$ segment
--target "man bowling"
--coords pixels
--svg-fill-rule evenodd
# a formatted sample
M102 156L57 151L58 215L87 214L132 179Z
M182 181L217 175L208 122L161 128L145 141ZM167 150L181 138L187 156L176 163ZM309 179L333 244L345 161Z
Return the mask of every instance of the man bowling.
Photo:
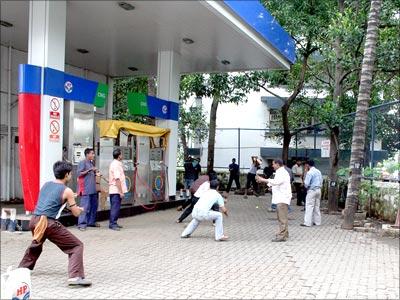
M68 283L69 287L79 287L90 286L91 282L85 279L83 263L83 243L61 224L56 219L59 211L66 201L73 215L78 217L84 210L76 204L73 191L65 185L71 180L72 164L65 161L57 161L53 166L54 175L56 179L48 182L44 184L40 191L38 202L29 225L33 235L33 239L31 244L27 249L23 258L19 265L20 268L26 268L33 270L38 259L42 251L44 242L48 239L61 249L69 258L68 272L69 276Z

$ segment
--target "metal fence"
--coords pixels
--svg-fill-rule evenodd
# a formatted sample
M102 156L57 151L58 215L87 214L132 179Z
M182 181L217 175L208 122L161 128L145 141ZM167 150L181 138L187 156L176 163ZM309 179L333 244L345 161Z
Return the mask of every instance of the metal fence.
M282 131L278 129L258 128L217 128L214 161L214 169L219 170L226 170L234 157L244 173L251 165L251 156L255 155L262 157L265 164L269 160L282 157ZM400 151L399 135L400 129L398 121L400 101L398 100L368 108L369 120L367 131L364 166L375 166L377 162L381 161L392 155L396 151ZM294 130L289 151L289 167L297 158L304 159L314 159L323 173L327 175L329 168L329 157L321 157L321 143L325 140L329 140L328 131L324 124L319 123ZM340 127L341 146L340 153L340 167L348 167L351 153L351 139L355 113L351 113L345 116ZM207 144L200 149L202 163L204 168L207 161Z

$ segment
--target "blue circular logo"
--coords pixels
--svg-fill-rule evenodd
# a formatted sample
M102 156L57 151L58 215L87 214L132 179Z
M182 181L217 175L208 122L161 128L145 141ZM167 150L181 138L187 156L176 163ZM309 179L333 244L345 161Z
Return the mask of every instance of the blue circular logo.
M163 114L167 114L168 110L168 109L167 105L163 105L162 108L162 110Z
M163 185L163 180L161 176L157 176L154 180L154 188L158 191L160 191L162 189Z
M73 90L73 85L70 81L66 81L64 85L64 88L67 93L71 93Z

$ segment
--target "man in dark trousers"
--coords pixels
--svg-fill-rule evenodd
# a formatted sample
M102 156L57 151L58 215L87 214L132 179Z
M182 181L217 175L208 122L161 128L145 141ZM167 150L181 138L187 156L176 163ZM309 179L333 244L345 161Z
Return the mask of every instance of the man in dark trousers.
M236 187L238 189L240 189L240 179L239 181L240 171L239 166L240 165L236 164L236 159L234 158L233 157L232 162L229 166L230 175L229 176L229 180L226 192L229 193L232 185L232 182L235 181Z
M185 197L186 199L190 198L190 191L189 193L190 188L195 180L196 176L196 171L193 165L193 161L192 157L188 156L185 161L184 164L184 179Z
M96 222L96 218L98 206L98 193L96 187L96 175L98 172L94 164L94 160L95 154L93 149L89 148L84 150L85 158L84 160L80 161L77 169L78 177L78 194L80 197L80 204L84 209L85 212L80 215L78 219L78 230L85 231L87 226L90 227L100 227L99 223Z
M73 191L65 185L71 180L72 165L70 162L58 161L53 166L53 170L56 180L45 183L41 189L39 195L39 199L29 225L31 231L33 236L33 241L26 251L24 256L19 265L20 268L26 268L33 270L37 260L40 256L42 252L44 242L48 239L63 251L69 257L68 274L69 272L68 286L90 286L91 282L85 279L83 261L83 243L69 231L59 222L56 219L65 202L67 202L72 213L76 217L80 215L84 210L76 204Z
M209 183L212 180L217 179L217 175L215 171L211 170L207 175L203 175L198 178L193 184L190 189L192 196L189 200L185 201L185 202L182 206L183 208L187 207L183 213L181 215L176 222L177 223L181 223L185 218L191 214L195 205L202 194L210 188ZM218 207L214 207L211 209L218 211L220 207L216 206Z

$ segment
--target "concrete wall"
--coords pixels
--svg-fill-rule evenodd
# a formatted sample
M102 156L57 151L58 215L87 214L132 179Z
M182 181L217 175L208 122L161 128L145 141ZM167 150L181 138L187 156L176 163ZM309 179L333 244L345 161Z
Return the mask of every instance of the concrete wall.
M10 188L10 198L23 198L21 186L19 162L18 149L18 144L14 142L18 134L18 65L27 63L27 53L16 49L11 49L11 117L9 121L8 116L8 66L9 48L5 46L1 45L0 83L1 100L0 105L0 200L5 201L7 197L7 173L10 169L10 181L8 185ZM107 83L108 79L106 75L96 73L66 64L65 68L65 72L99 82ZM107 103L105 108L96 109L95 118L97 120L106 118L107 109ZM8 125L11 124L11 146L8 145ZM12 158L8 161L8 154L9 150Z

